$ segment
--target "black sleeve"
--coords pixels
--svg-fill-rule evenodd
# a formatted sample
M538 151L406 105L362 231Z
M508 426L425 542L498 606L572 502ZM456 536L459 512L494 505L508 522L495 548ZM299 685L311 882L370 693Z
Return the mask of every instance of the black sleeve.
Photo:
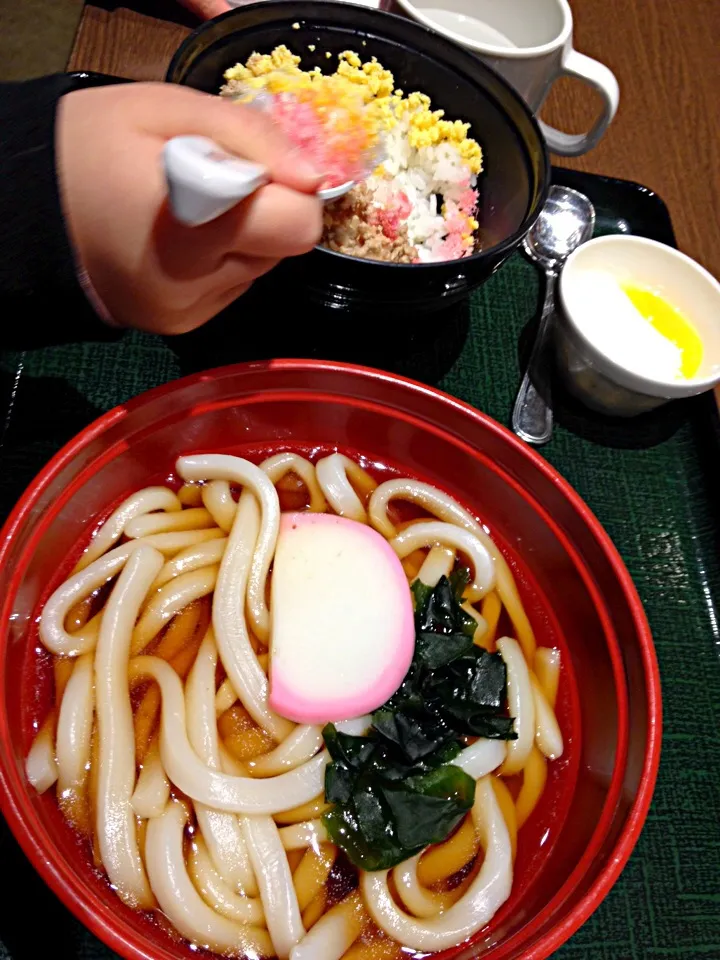
M90 75L57 75L20 83L0 84L0 347L25 348L89 339L104 340L116 338L120 334L106 325L96 314L80 285L61 207L55 167L55 122L57 105L61 96L79 87L113 80Z

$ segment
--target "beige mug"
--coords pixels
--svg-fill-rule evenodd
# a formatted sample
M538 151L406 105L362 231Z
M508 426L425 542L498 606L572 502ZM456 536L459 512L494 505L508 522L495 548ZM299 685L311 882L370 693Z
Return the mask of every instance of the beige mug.
M591 129L586 134L568 134L540 122L550 151L563 156L578 156L591 150L600 140L615 115L619 100L619 87L614 74L603 64L576 51L573 46L573 19L568 0L411 0L383 0L382 7L387 9L394 2L406 15L473 52L505 78L520 94L536 114L540 110L556 80L563 76L576 78L596 89L602 97L602 108Z

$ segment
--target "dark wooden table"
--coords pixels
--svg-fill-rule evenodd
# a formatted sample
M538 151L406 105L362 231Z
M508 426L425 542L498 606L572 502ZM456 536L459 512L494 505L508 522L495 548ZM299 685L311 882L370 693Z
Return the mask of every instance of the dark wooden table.
M720 148L720 0L573 0L576 45L581 51L606 63L617 75L621 90L621 102L617 117L601 144L586 157L560 161L568 167L642 182L660 194L670 207L680 247L720 276L720 165L716 153ZM110 2L86 5L68 68L95 70L139 80L161 80L173 51L192 28L193 19L172 0L134 3L136 10ZM568 131L586 130L593 109L592 96L579 82L559 82L543 115L551 123Z

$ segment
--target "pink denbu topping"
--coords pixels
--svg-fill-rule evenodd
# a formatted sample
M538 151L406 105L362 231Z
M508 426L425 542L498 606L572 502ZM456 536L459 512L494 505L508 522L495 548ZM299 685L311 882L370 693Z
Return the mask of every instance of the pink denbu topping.
M397 195L397 202L398 214L401 220L407 219L412 210L412 206L408 197L404 192L399 192Z
M367 145L367 130L354 128L344 122L341 134L334 128L338 115L332 111L320 112L312 101L302 101L292 94L282 93L273 96L269 109L270 115L288 137L312 162L317 169L325 174L323 188L335 187L350 181L362 182L370 174L372 165L369 161Z
M371 214L371 221L379 225L387 238L393 240L397 238L401 222L407 219L412 209L411 204L405 192L398 192L387 201L384 206L376 208Z
M444 221L446 236L433 247L433 254L435 258L445 260L458 259L468 255L472 252L474 245L473 237L475 224L473 220L478 198L478 190L467 187L457 200L446 200L444 211Z
M458 259L466 255L469 251L461 235L457 234L450 234L433 248L434 255L440 260L451 260Z
M460 211L469 217L474 215L478 199L478 190L468 187L461 195L456 202Z

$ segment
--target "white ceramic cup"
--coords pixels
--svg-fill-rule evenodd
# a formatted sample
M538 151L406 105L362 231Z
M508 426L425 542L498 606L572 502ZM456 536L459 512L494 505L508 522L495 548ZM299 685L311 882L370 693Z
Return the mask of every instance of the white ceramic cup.
M604 65L576 51L572 46L573 20L568 0L412 0L393 0L408 16L472 51L504 77L521 95L536 114L540 110L556 80L564 76L576 78L596 89L602 97L602 109L589 132L582 134L567 134L540 122L551 152L565 156L578 156L591 150L602 137L616 112L619 100L619 87L614 74Z
M652 410L670 400L686 398L711 390L720 383L720 283L707 271L688 256L669 246L639 236L613 235L596 238L580 246L568 259L560 276L559 287L560 310L555 330L555 342L559 371L570 391L592 409L618 416L632 416ZM703 356L696 376L686 379L665 379L638 372L636 360L623 364L609 355L606 345L591 337L586 322L589 310L594 313L595 307L589 295L586 280L588 273L596 270L621 283L652 289L682 313L695 329L703 344Z

